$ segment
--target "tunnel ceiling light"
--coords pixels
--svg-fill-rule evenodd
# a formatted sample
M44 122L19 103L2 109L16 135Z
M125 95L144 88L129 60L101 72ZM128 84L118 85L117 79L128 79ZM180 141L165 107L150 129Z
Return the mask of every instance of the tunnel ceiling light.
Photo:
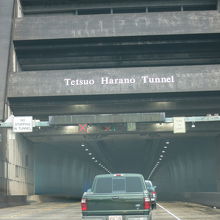
M92 155L92 153L87 153L90 155Z
M97 163L99 161L96 160L93 162Z
M167 152L163 150L162 153L163 153Z
M159 160L162 160L162 158L159 158Z
M86 144L81 144L82 147L86 146L84 145Z
M169 147L165 146L164 145L164 149L167 149Z
M160 157L163 157L163 155L160 155Z
M92 157L92 160L96 159L94 158L96 157Z
M193 121L191 127L194 128L195 128L195 123Z
M88 151L88 148L86 148L85 151Z
M170 142L168 141L164 142L167 144L170 144Z

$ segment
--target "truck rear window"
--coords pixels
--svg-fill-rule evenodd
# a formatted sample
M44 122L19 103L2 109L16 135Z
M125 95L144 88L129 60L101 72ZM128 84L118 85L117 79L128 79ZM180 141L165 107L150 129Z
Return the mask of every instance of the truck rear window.
M104 178L98 178L96 182L95 187L93 191L96 193L119 193L128 192L132 193L139 192L143 192L143 186L140 178L138 177L118 177L114 178L110 177L106 177Z

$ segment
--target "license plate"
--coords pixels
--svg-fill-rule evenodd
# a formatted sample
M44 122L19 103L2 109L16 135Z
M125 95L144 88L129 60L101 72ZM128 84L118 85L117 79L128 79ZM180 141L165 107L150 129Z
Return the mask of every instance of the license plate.
M109 220L122 220L122 216L109 216Z

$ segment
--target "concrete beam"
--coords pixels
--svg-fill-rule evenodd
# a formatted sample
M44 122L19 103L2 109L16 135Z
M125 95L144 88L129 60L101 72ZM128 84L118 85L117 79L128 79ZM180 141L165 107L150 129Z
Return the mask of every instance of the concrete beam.
M64 126L59 126L47 128L37 129L37 128L31 133L27 133L24 135L29 137L46 136L53 136L78 135L82 135L89 134L87 135L98 134L104 134L108 135L115 134L136 134L142 133L147 135L149 133L173 133L173 124L171 123L137 123L136 126L136 131L128 131L127 128L127 123L121 124L117 123L115 124L101 124L91 125L87 126L87 130L86 132L82 131L80 131L80 127L78 125ZM186 124L187 129L187 133L185 134L190 134L188 133L200 135L202 133L210 135L210 133L216 134L219 133L220 127L220 123L218 122L214 122L210 123L206 122L207 123L196 123L196 125L193 129L191 126L191 122Z
M10 75L8 89L8 97L13 98L17 97L60 96L98 95L105 94L128 94L147 93L182 92L205 91L219 91L220 79L220 65L203 65L199 66L183 66L161 67L149 67L110 69L94 69L66 70L44 71L20 72Z
M220 116L216 115L216 116L209 115L211 116L199 116L185 117L185 122L209 122L216 121L220 121ZM172 123L174 119L172 118L166 118L165 121L167 123Z
M53 98L49 97L44 99L33 98L29 99L10 99L10 106L14 114L18 116L27 115L31 115L42 120L48 120L48 116L53 112L53 115L63 115L96 114L114 114L123 113L152 112L166 112L168 118L174 115L184 116L199 115L215 114L219 112L220 104L220 97L209 93L193 93L189 96L188 92L177 97L174 93L169 94L165 94L133 95L129 94L125 96L103 96L99 97L93 96L79 97L73 97L65 98L61 97Z
M172 35L185 34L220 33L220 14L216 11L187 11L185 12L153 13L124 14L110 15L92 15L94 16L87 15L83 16L69 15L43 16L24 17L22 18L16 19L15 23L14 40L26 40L49 39L80 38L102 37L123 36L132 36L155 35Z
M152 8L164 6L162 7L169 7L169 6L173 7L190 6L194 6L194 7L215 5L215 0L202 0L198 1L186 0L183 2L179 0L169 0L165 1L161 0L153 1L148 1L138 0L134 1L128 0L114 1L110 1L107 3L102 2L93 0L93 1L92 5L91 3L87 1L73 2L68 1L63 4L59 1L55 0L53 0L53 4L48 0L44 0L42 5L42 1L36 0L30 5L28 0L21 0L21 2L25 14L33 14L37 13L37 14L54 12L52 13L61 12L70 12L70 10L73 14L77 9L79 13L81 10L104 9L107 11L107 9L112 9L113 12L121 9L122 7L122 11L125 8L129 8L134 10L133 8L145 9L146 7L151 9Z

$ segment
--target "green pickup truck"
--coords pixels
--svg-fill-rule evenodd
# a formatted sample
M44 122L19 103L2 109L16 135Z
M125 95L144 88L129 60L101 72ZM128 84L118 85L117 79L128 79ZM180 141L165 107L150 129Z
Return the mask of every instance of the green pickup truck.
M81 201L82 217L83 220L152 220L151 209L151 203L149 193L146 188L145 182L143 176L140 174L105 174L103 175L97 175L95 178L91 189L84 193Z

